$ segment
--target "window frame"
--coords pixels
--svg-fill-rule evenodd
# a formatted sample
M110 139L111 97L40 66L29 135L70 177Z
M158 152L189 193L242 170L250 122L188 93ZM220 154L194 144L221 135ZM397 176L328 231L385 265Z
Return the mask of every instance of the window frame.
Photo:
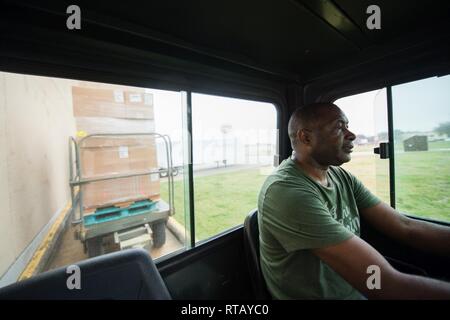
M331 101L334 103L340 99L376 90L386 89L386 99L388 132L389 172L389 198L391 207L396 209L396 187L395 164L395 144L394 131L395 131L393 102L392 93L392 88L395 86L442 76L440 75L429 75L416 79L408 79L408 81L392 83L383 87L370 88L361 92L360 90L342 95L334 96ZM418 220L427 221L439 224L446 225L450 223L450 221L437 220L431 217L422 217L410 212L406 212L406 215Z

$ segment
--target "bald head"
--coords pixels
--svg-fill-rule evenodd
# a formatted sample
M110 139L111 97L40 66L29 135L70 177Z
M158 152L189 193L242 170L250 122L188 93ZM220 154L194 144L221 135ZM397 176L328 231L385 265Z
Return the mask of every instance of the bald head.
M336 110L340 112L340 109L335 105L331 103L314 103L297 108L291 116L288 125L288 133L291 141L291 145L294 150L298 142L298 134L299 130L306 129L311 130L315 129L324 115L332 110Z

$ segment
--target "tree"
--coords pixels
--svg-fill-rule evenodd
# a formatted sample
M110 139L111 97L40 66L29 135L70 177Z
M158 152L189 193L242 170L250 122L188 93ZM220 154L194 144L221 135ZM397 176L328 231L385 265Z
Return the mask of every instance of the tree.
M450 122L446 122L439 124L440 125L433 130L440 135L444 135L445 134L450 137Z

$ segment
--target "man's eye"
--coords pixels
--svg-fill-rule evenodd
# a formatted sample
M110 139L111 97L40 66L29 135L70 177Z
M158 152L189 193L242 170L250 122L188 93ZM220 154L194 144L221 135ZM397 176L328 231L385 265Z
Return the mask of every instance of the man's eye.
M346 124L343 122L339 122L337 126L338 130L339 129L347 128L348 130L348 124Z

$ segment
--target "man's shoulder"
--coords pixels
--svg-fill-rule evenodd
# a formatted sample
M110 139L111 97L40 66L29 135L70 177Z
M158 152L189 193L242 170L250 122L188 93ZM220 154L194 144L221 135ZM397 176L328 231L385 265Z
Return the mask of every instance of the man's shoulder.
M339 166L330 166L329 169L334 177L340 180L341 182L353 184L353 182L355 179L355 178L350 172Z
M296 172L291 168L287 166L281 166L281 165L268 176L263 184L261 192L268 194L280 196L286 196L294 194L294 195L299 196L303 194L306 195L310 195L317 192L317 187L305 176Z
M340 166L330 166L329 169L337 174L344 175L349 175L350 173L346 170Z

